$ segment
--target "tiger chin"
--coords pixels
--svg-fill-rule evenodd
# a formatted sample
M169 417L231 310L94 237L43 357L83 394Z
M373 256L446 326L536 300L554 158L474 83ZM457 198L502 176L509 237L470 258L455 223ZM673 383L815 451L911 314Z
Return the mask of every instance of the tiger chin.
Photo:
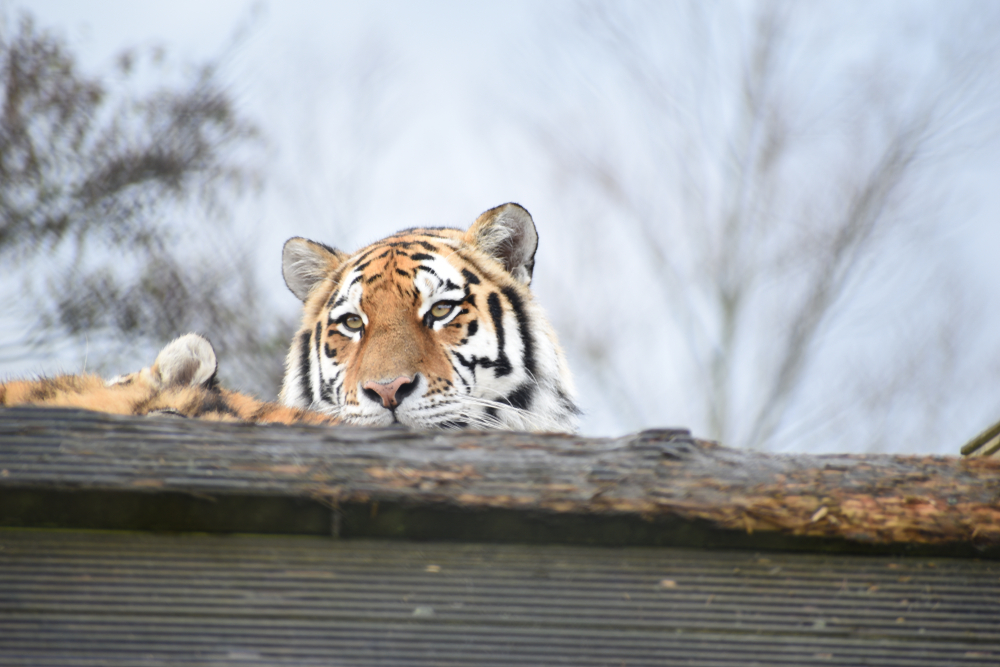
M282 268L287 287L304 303L301 326L290 346L279 401L286 406L319 412L351 425L380 426L398 423L417 429L479 428L549 432L576 432L580 413L575 403L573 382L556 336L529 289L538 237L531 215L518 204L509 203L486 211L466 230L430 227L406 229L351 254L300 237L290 239L284 246Z

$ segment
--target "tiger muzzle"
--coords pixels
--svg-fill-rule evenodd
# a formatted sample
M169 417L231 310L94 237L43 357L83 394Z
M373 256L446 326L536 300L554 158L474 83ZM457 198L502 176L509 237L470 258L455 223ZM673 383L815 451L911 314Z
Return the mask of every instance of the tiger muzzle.
M400 376L389 382L383 383L372 381L366 382L363 386L364 393L373 401L382 403L385 408L392 410L398 406L406 396L410 395L417 388L417 377Z

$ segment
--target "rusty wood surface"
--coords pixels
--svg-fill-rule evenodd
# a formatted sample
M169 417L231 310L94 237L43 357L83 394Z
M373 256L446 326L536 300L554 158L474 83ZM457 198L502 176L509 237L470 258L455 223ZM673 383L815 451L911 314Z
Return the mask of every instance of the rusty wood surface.
M280 532L432 539L438 538L507 541L838 549L942 547L944 553L996 556L1000 535L1000 460L986 458L772 455L734 450L691 438L685 431L664 430L611 439L505 433L418 433L405 430L233 425L163 418L127 418L81 411L15 408L0 411L0 524L11 526L59 526L251 532Z

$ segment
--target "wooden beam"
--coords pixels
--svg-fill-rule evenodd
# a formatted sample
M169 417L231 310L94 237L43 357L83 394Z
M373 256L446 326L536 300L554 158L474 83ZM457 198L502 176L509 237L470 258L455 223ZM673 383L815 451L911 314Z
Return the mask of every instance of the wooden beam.
M409 430L235 425L176 419L120 417L76 410L12 408L0 412L0 525L322 534L423 539L658 545L934 553L998 556L1000 543L1000 460L923 456L776 455L735 450L693 438L684 430L654 430L615 439L499 432L419 433Z

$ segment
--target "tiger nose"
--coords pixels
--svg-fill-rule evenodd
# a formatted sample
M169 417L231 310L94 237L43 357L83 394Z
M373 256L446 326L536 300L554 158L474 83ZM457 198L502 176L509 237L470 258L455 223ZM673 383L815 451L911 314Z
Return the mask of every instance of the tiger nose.
M392 409L398 406L400 402L416 388L415 378L401 376L389 382L383 383L368 380L363 386L364 393L373 401L382 403L385 408Z

